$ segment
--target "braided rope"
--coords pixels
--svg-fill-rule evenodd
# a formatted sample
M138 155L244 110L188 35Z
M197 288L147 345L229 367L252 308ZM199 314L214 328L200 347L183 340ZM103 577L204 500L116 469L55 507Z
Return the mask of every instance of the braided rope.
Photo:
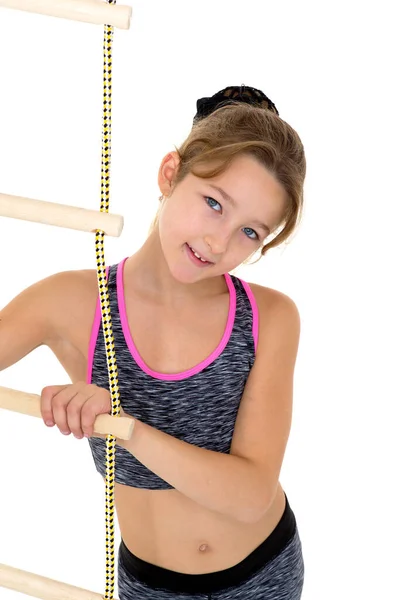
M108 371L111 402L111 415L120 416L120 401L118 383L118 372L115 353L107 283L104 247L104 232L96 229L95 245L98 285ZM112 25L104 25L103 58L103 116L102 139L101 192L100 212L108 212L109 208L111 144L111 108L112 86L112 45L114 29ZM113 600L115 583L114 516L115 464L115 454L116 440L114 436L108 435L106 439L106 467L105 490L106 556L106 576L104 600ZM110 4L115 4L117 0L106 0Z

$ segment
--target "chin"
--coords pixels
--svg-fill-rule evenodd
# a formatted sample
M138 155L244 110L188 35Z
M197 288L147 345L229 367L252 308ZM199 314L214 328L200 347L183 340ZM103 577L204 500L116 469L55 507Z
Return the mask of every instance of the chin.
M189 284L194 283L199 280L199 273L196 278L196 272L190 272L186 269L182 268L177 268L173 269L169 268L172 277L178 282L182 284Z

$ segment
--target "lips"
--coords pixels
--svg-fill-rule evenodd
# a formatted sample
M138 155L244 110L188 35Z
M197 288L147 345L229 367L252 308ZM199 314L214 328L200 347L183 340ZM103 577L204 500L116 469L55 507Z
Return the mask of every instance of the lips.
M209 260L204 256L198 252L197 251L196 249L192 247L188 244L187 244L188 246L195 255L197 255L196 258L200 258L199 257L205 261L210 264L213 264L213 262Z
M205 261L205 259L202 260L195 255L194 252L197 252L187 243L185 243L185 249L188 257L193 264L200 268L206 268L214 265L216 263L214 263L210 261Z

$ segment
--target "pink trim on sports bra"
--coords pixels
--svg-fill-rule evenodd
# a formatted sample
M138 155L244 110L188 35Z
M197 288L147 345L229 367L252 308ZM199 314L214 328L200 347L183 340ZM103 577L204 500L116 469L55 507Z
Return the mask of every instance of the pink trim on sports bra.
M92 375L94 355L100 325L102 318L100 306L100 302L99 295L97 295L97 299L95 312L89 344L88 354L87 369L87 376L86 383L90 384L92 380ZM106 277L108 281L109 266L106 269Z
M224 334L220 342L215 351L204 360L192 368L183 372L173 374L159 373L149 368L142 359L134 343L129 327L127 317L124 293L123 274L123 268L127 257L119 263L117 273L117 289L120 318L125 339L128 347L134 359L140 368L146 373L154 378L163 380L172 381L180 380L195 375L208 366L223 352L229 340L233 327L236 311L236 292L233 283L229 274L225 274L225 278L229 291L230 299L228 316Z
M248 283L240 279L241 282L246 292L250 302L252 308L253 316L253 329L252 327L254 341L255 351L256 353L258 344L259 324L259 313L258 308L254 294L250 287Z

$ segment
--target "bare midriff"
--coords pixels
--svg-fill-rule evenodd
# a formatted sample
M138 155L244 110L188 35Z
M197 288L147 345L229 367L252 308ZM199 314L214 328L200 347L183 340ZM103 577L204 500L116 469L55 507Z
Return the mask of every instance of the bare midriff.
M222 570L239 563L268 537L278 523L284 511L285 497L280 484L275 498L268 511L260 521L251 524L243 523L204 508L175 490L141 490L117 484L115 492L116 507L122 539L131 552L143 560L161 567L182 573L199 574Z

